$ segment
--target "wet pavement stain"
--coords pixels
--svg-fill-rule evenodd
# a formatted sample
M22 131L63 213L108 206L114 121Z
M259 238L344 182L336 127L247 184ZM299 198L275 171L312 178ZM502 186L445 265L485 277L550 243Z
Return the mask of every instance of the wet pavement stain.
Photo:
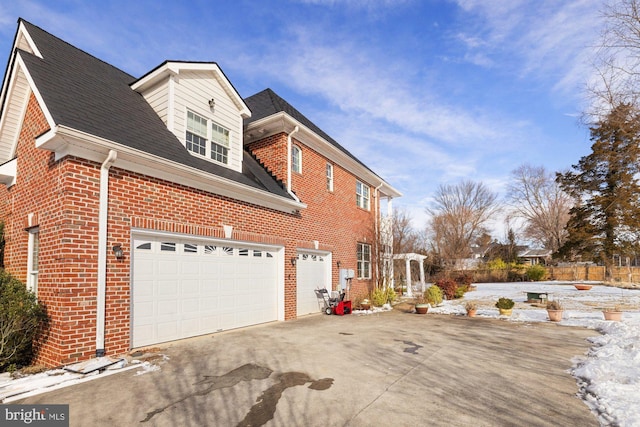
M420 345L419 345L410 341L408 341L394 340L401 342L410 347L405 348L404 351L405 353L418 354L418 350L424 346Z
M219 389L232 387L243 381L260 380L268 378L273 372L271 369L254 364L246 364L220 376L205 376L204 379L194 384L204 384L209 385L203 389L190 394L161 408L148 412L146 418L140 422L148 422L156 415L173 406L195 396L202 396Z
M283 393L287 388L312 383L307 387L314 390L326 390L332 386L334 378L325 378L318 380L311 379L307 374L298 372L288 372L278 374L275 378L277 382L261 394L258 398L256 402L245 417L236 427L257 427L263 425L272 419L275 413L277 404Z

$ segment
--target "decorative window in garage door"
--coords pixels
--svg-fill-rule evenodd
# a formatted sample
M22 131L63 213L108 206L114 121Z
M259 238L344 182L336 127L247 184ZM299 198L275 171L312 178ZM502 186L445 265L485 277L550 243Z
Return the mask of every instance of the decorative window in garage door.
M247 247L219 246L212 244L185 243L166 241L158 241L138 240L136 239L134 243L135 250L144 252L148 251L155 252L160 252L167 255L171 253L181 254L179 253L197 255L199 254L211 256L234 256L258 258L274 258L274 253L261 249L255 249ZM317 256L313 255L314 261ZM321 261L321 256L317 258Z

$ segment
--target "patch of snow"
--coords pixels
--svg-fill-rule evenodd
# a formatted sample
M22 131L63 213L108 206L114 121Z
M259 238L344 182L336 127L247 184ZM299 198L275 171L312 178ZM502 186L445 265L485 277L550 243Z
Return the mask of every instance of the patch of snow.
M139 369L135 374L136 376L145 374L151 372L159 371L162 369L157 365L153 364L147 361L145 361L135 367Z
M527 292L549 292L549 300L560 300L565 308L563 319L559 325L584 327L597 330L603 334L588 339L593 345L586 356L575 356L570 373L576 378L580 396L596 415L602 425L614 425L622 427L640 426L640 370L640 289L623 289L595 284L591 290L579 291L571 284L552 282L524 282L520 283L499 283L477 284L477 289L466 293L463 299L443 302L440 306L430 309L429 313L465 315L464 303L471 300L478 304L477 316L502 319L517 322L541 322L548 321L546 309L525 303ZM500 316L494 305L499 297L512 298L516 303L511 317ZM622 322L605 321L601 309L617 305L623 308Z

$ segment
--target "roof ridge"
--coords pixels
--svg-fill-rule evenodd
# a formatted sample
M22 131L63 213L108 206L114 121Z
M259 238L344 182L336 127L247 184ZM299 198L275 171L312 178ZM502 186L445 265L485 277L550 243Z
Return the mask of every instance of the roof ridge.
M77 51L81 52L86 55L128 76L135 81L136 77L129 73L113 65L82 49L77 47L66 41L54 35L40 27L20 17L18 20L18 24L22 23L29 27L31 27L44 33L49 37L53 38L67 45L73 49ZM29 28L26 29L29 30Z

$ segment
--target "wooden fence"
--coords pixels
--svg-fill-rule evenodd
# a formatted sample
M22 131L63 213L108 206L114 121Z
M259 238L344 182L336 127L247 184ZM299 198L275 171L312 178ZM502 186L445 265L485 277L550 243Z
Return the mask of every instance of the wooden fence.
M605 266L593 266L577 265L560 267L554 266L545 266L548 275L542 280L575 281L605 281ZM437 276L430 277L429 280L436 280L440 275L452 277L460 275L472 275L474 282L524 281L528 280L524 270L489 270L479 269L477 270L463 270L445 273L441 273ZM615 282L632 283L640 283L640 267L613 267L611 270L611 281Z

